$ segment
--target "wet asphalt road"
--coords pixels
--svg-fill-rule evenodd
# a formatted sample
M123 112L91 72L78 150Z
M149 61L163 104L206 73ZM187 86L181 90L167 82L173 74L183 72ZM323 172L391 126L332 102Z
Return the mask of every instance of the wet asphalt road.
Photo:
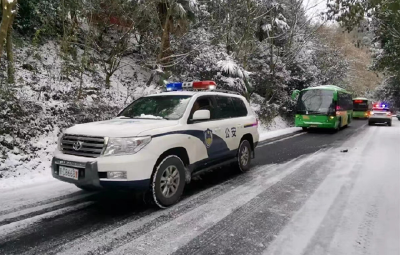
M158 210L152 206L145 204L140 197L135 197L128 193L93 193L87 196L82 191L74 190L64 196L59 196L38 202L27 203L7 210L0 210L0 254L105 254L109 252L120 254L261 254L320 184L329 173L329 169L321 169L320 164L312 161L301 168L288 171L285 165L289 161L301 158L324 149L335 148L340 151L344 142L368 128L364 120L356 120L350 126L337 133L322 131L313 131L296 134L295 136L271 142L267 141L260 143L256 151L256 157L253 161L254 166L250 173L242 174L234 173L227 168L205 174L187 186L181 203L167 210ZM210 205L217 202L223 207L225 202L230 211L220 218L216 210L217 222L202 217L214 210ZM175 239L173 235L156 239L157 233L163 233L165 226L171 226L178 232L187 233L193 237L185 241L185 238ZM204 227L196 234L184 222L190 222L190 213L202 215L198 224ZM239 187L245 190L239 194L249 195L238 202L230 204L228 200L234 201ZM141 239L148 240L148 245L141 250L131 243ZM94 240L90 245L85 246L89 239ZM169 244L177 241L176 248ZM183 225L176 228L176 222ZM105 238L96 240L102 236Z

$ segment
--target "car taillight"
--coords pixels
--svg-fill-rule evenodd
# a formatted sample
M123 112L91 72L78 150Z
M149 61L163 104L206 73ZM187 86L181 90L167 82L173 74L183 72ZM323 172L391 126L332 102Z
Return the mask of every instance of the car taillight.
M388 115L386 116L390 116L393 115L389 112L385 113Z

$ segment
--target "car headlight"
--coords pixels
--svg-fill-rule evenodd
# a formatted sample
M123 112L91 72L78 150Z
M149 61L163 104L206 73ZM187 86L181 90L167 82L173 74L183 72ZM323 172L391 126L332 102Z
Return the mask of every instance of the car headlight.
M126 138L108 138L108 141L107 146L103 154L103 156L121 155L134 154L141 150L143 148L151 141L151 137L130 137Z
M62 149L62 145L61 147L62 141L62 139L64 134L62 133L58 136L57 147L60 152Z

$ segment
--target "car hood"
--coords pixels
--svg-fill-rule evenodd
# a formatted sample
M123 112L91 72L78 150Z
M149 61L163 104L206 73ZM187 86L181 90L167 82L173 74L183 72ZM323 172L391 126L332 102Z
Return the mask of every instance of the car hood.
M65 132L66 134L70 134L90 136L113 137L127 137L140 136L140 133L146 131L178 125L178 121L172 120L166 120L144 119L122 119L116 118L111 120L79 124L67 129Z

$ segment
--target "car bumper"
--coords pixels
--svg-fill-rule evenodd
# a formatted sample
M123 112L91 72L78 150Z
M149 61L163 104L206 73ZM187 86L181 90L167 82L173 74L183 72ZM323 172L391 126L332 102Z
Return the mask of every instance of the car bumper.
M325 123L321 122L302 122L300 123L296 123L296 127L316 128L333 128L335 127L335 123L331 123L329 122Z
M392 120L392 118L391 117L387 117L381 116L383 117L377 116L370 116L369 118L369 122L380 123L384 123L393 121Z
M368 118L369 114L368 116L368 112L364 111L365 112L360 112L354 111L353 114L353 118Z
M145 190L150 187L150 179L154 166L155 160L142 155L139 157L136 155L116 156L110 157L102 157L94 159L69 155L64 154L58 151L55 155L52 161L52 176L59 180L81 186L88 186L109 189L124 189ZM79 170L79 176L77 180L59 176L59 166L64 166L74 168ZM113 172L115 171L125 171L127 174L127 179L107 179L107 172Z

